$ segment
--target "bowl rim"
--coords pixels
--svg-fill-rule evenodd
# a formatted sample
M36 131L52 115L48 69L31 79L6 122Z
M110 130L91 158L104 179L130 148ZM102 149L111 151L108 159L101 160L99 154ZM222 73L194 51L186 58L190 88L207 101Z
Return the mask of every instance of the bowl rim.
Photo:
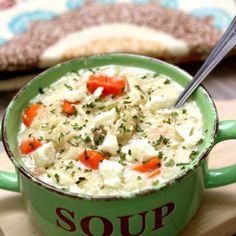
M153 188L147 189L127 195L117 195L95 196L85 194L81 194L70 192L68 192L46 183L36 177L32 174L22 165L15 159L8 142L6 122L7 116L11 106L18 98L21 94L26 88L30 87L32 82L47 74L47 73L51 71L58 70L62 66L69 64L72 64L76 62L99 57L114 56L120 56L140 58L146 60L150 60L154 62L159 64L163 64L173 70L177 71L182 74L186 77L193 78L190 74L178 67L167 62L165 62L159 59L141 55L137 55L128 53L104 53L83 57L82 57L63 62L51 67L40 73L31 80L17 92L15 96L12 98L5 111L2 121L2 128L1 132L3 145L8 157L13 164L16 169L24 176L31 181L39 186L57 194L64 196L78 199L89 200L103 200L107 201L116 200L122 200L134 198L151 194L152 193L156 193L174 184L188 176L195 171L195 169L199 166L202 159L206 158L210 151L213 147L215 143L215 139L217 134L219 121L218 116L217 110L214 102L211 96L204 86L200 85L202 89L202 93L206 96L207 100L211 103L214 113L215 113L214 126L212 127L213 133L209 142L209 145L202 150L202 154L198 157L198 161L190 168L185 171L181 171L179 175L172 179L166 182L162 185L157 188Z

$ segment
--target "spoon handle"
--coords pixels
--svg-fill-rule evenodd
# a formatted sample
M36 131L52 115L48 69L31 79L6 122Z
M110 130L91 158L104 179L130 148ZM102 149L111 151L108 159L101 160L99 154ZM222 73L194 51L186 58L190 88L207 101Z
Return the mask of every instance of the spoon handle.
M224 57L235 45L236 43L236 15L228 28L220 40L212 51L209 56L205 62L194 77L193 79L184 90L178 98L176 104L175 103L175 108L180 108L198 86L205 78L215 67Z

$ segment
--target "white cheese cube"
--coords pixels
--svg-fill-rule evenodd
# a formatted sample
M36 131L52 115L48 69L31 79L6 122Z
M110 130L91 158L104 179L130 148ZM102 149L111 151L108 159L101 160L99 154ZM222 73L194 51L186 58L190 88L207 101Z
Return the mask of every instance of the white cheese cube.
M102 125L107 126L112 125L115 120L117 116L116 114L116 110L117 109L113 108L112 109L106 112L101 113L97 115L94 119L94 126L98 128L99 127Z
M189 136L189 138L184 141L183 145L187 147L192 147L196 145L199 141L200 139L204 139L204 136L203 136L201 131L198 131L193 134L194 135Z
M34 158L34 159L37 166L42 167L46 167L52 164L53 164L56 152L52 143L47 143L40 147L30 155Z
M117 69L119 68L115 67L108 67L110 68L106 68L105 72L104 70L105 74L109 77L112 77L116 75L117 73Z
M68 101L69 102L73 102L71 103L77 102L82 100L85 96L84 92L78 90L74 90L72 91L68 91L64 93L64 99Z
M104 89L103 87L99 87L94 91L93 95L96 97L100 97L101 96Z
M122 185L121 184L124 168L125 167L116 161L104 160L100 163L99 168L99 173L103 179L105 185L106 185L113 188L118 188Z
M126 159L129 161L137 160L139 162L147 161L151 159L153 157L158 155L158 153L151 144L149 144L147 140L141 139L135 139L130 142L130 144L123 146L121 151L126 154L128 154Z
M182 125L176 125L175 128L178 134L185 140L189 138L191 131L193 127L191 124L184 124Z
M117 140L117 137L113 135L109 134L107 134L100 148L102 151L107 152L114 155L116 154L119 148Z
M170 97L172 98L170 98L165 96L152 96L150 101L147 102L145 106L146 109L152 111L158 110L160 109L167 108L171 107L174 103L175 102L175 98Z
M47 172L52 178L54 181L56 183L61 186L69 186L73 185L75 181L72 176L61 171L55 170L50 170L50 168ZM57 178L56 176L57 174Z

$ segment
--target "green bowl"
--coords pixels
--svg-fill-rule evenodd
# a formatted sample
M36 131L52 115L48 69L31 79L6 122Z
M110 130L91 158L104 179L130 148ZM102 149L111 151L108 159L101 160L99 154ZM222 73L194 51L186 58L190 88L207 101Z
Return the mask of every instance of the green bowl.
M144 191L130 197L114 196L101 197L81 195L65 192L49 185L37 179L26 170L21 163L18 148L17 137L21 121L21 114L31 99L39 93L39 89L50 85L68 72L85 68L90 68L112 64L144 68L170 77L182 86L186 86L192 77L181 69L159 60L147 57L127 54L105 54L77 59L61 64L47 70L28 83L13 99L6 110L2 125L2 139L7 153L16 168L16 173L0 172L0 188L22 193L26 203L29 215L45 235L92 235L104 236L113 235L122 235L126 236L135 235L175 235L183 229L196 212L201 202L204 188L216 187L236 182L236 164L224 168L209 170L207 164L207 155L216 142L236 138L236 121L224 121L219 124L216 109L212 100L204 88L200 86L191 97L197 102L203 116L204 128L204 141L201 145L198 156L189 167L173 180L166 183L154 190Z

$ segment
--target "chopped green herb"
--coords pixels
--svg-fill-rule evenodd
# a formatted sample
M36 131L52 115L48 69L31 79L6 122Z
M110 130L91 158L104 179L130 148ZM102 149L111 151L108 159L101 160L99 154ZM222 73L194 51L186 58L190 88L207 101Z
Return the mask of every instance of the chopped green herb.
M182 113L185 114L187 113L187 111L184 107L184 109L182 109Z
M169 143L169 139L162 135L160 135L159 139L157 141L153 142L153 146L156 147L161 144L167 145Z
M158 156L159 159L162 159L164 154L163 153L162 151L159 151Z
M197 145L198 145L202 144L204 140L203 139L202 137L197 143Z
M51 127L51 131L52 130L56 128L56 125L52 125Z
M70 122L67 120L66 120L62 123L65 125L69 124Z
M69 140L66 141L71 145L75 147L78 147L79 144L77 143L75 144L73 143Z
M91 143L92 140L91 139L89 136L86 136L86 138L84 140L85 143Z
M189 158L192 160L194 160L199 153L198 151L193 150L190 155Z
M140 78L140 79L144 79L148 78L148 75L145 75Z
M128 129L122 122L120 126L119 127L119 129L124 133L132 132L129 130L131 129Z
M88 161L89 157L87 153L87 151L86 148L84 152L85 158L86 161L87 159Z
M79 178L75 183L79 185L80 183L86 180L86 178L84 177L79 177Z
M90 103L83 105L83 108L87 108L90 109L88 108L92 109L96 107L94 106L96 106L94 102L90 102Z
M141 180L142 178L143 177L139 176L138 175L137 180Z
M138 132L144 132L144 130L137 125L135 128L135 131Z
M60 142L63 137L64 137L64 133L62 131L59 136L58 141Z
M141 92L143 92L140 87L139 85L135 85L134 87Z
M163 123L166 123L171 124L171 119L169 117L167 120L163 120Z
M156 180L152 182L152 186L157 186L159 184L159 180Z
M60 155L61 154L65 152L65 149L61 149L60 151Z
M69 85L65 83L64 86L70 90L73 90L72 86Z
M132 152L129 148L128 153L130 155L132 155Z
M44 92L42 88L40 86L38 90L40 94L44 94Z
M35 146L31 141L29 144L30 148L34 149L35 147Z
M80 126L76 123L72 125L72 128L77 131L79 131L83 129L83 128L87 126L85 124L81 126Z
M175 161L173 159L169 159L165 164L166 167L173 167L175 165Z
M66 166L65 170L66 170L70 169L74 167L74 165L72 161L70 161Z
M57 109L53 109L49 111L51 112L49 113L55 114L56 110Z
M184 166L189 165L189 163L176 163L176 166Z
M173 112L170 114L174 117L177 117L178 115L178 113L177 112Z
M120 158L123 160L125 160L126 156L124 153L120 152Z
M94 134L94 142L96 146L97 144L97 146L102 144L104 140L105 136L104 138L104 135L97 132L97 133Z
M60 183L60 176L56 173L54 176L56 180L57 184Z
M165 85L170 84L170 80L168 79L167 78L164 82Z
M126 100L128 101L124 101L123 104L129 104L133 102Z

